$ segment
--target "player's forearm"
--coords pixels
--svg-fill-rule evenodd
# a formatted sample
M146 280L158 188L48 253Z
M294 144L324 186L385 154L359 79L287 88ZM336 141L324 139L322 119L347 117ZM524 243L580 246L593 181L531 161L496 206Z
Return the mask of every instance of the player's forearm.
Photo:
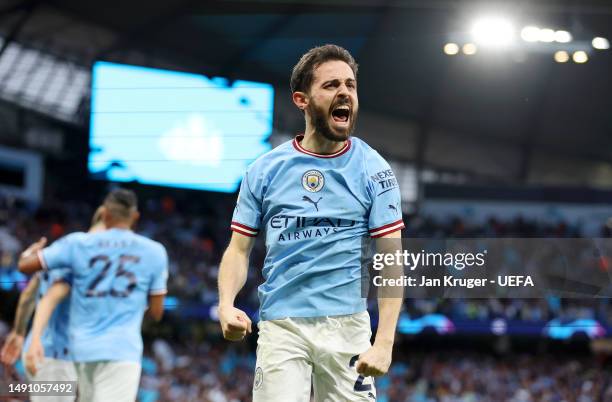
M379 298L378 300L379 318L375 341L375 345L390 347L393 345L395 336L397 323L403 300L400 298Z
M249 259L248 254L228 247L223 257L220 265L218 279L219 301L219 306L233 306L236 296L246 282L248 269Z
M21 297L16 311L14 323L14 329L17 334L24 336L26 332L28 323L34 311L35 303L35 295L32 296L28 295L22 301Z
M395 287L387 286L378 289L378 304L379 316L378 327L375 340L375 344L382 346L393 346L397 323L403 300L403 289ZM383 278L398 281L403 273L403 268L400 264L395 266L389 266L383 269L382 274Z
M33 338L40 338L44 330L48 324L49 319L53 311L48 299L43 298L39 304L35 314L31 332Z
M378 302L379 316L378 327L375 340L375 345L392 347L394 341L397 323L403 300L403 288L398 288L394 286L384 286L377 289L378 293ZM389 254L395 255L397 252L402 252L401 232L397 231L377 240L376 248L378 253ZM381 271L381 275L386 279L393 280L396 284L403 274L403 265L399 264L385 266Z
M57 305L68 295L70 289L67 284L59 283L53 285L46 294L40 301L36 310L32 327L32 336L36 338L40 338L44 330L47 326L50 318Z
M25 336L28 323L31 318L34 311L37 291L39 284L39 280L38 276L34 276L31 280L21 294L19 298L18 304L15 315L14 326L13 325L14 330L18 335Z

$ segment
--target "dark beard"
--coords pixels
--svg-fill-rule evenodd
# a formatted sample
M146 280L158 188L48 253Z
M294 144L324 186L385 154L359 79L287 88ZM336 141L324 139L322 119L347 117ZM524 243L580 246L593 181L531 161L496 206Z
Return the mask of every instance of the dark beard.
M350 116L350 122L348 128L345 132L338 132L332 129L328 120L329 112L319 108L312 101L307 107L311 117L311 121L314 127L316 133L318 133L328 140L338 142L345 141L353 133L358 111L353 110Z

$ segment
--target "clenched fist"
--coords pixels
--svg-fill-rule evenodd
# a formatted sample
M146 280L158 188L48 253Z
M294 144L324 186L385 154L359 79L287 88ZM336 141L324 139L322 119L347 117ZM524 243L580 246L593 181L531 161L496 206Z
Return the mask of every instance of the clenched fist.
M369 348L366 352L361 354L357 362L356 367L357 372L365 376L380 376L386 374L390 366L392 358L392 347L387 347L379 346L375 345Z
M231 341L241 341L247 334L252 332L252 323L251 321L245 312L232 306L219 306L218 313L224 338Z

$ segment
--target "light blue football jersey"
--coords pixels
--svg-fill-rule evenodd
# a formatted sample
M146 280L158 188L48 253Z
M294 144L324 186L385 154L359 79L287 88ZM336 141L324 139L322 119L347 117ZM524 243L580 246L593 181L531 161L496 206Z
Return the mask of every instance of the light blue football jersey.
M290 317L314 317L352 314L366 310L366 300L361 297L361 243L364 236L379 237L403 229L400 193L397 181L387 162L362 140L352 137L341 150L331 155L320 155L306 150L299 145L303 137L298 135L294 140L281 145L257 159L248 169L242 182L231 225L232 230L247 236L256 236L263 229L267 251L262 273L265 280L258 288L260 303L260 319L269 320Z
M73 284L71 293L70 310L69 339L73 360L77 362L104 361L102 360L140 362L142 354L141 324L148 301L148 295L165 294L168 274L168 258L165 248L159 243L127 230L114 228L105 231L93 233L74 233L66 236L41 251L41 260L46 268L51 270L66 266L71 270Z
M68 297L59 303L49 319L48 324L42 335L41 340L44 350L45 357L66 360L71 360L71 355L68 335L69 321L69 308L70 298ZM38 273L39 279L39 285L36 296L36 302L37 304L53 284L59 281L64 281L71 285L71 277L70 270L64 268L51 271L45 271ZM28 350L31 343L31 332L29 332L25 340L23 350L24 353Z

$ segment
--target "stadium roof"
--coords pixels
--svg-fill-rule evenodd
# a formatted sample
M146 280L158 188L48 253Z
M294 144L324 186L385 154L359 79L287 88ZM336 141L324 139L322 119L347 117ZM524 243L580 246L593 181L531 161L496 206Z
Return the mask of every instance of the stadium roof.
M88 2L73 0L3 0L0 4L0 35L5 39L0 49L0 69L16 45L37 49L64 62L78 73L99 59L271 82L279 89L275 125L283 132L296 132L303 126L301 115L290 104L288 85L289 71L302 53L317 44L336 43L350 49L360 64L359 88L361 113L357 134L391 157L444 170L464 172L499 181L528 183L612 185L612 111L611 52L593 51L587 64L555 63L551 51L480 52L472 57L461 55L450 57L441 52L444 44L461 37L475 16L492 12L510 16L520 25L533 24L571 31L576 43L588 43L593 36L612 37L612 6L606 1L539 0L494 2L426 0L249 1L245 0L130 2L115 0ZM41 63L30 59L29 68L39 67ZM0 89L5 92L8 76ZM32 87L28 96L37 98Z

